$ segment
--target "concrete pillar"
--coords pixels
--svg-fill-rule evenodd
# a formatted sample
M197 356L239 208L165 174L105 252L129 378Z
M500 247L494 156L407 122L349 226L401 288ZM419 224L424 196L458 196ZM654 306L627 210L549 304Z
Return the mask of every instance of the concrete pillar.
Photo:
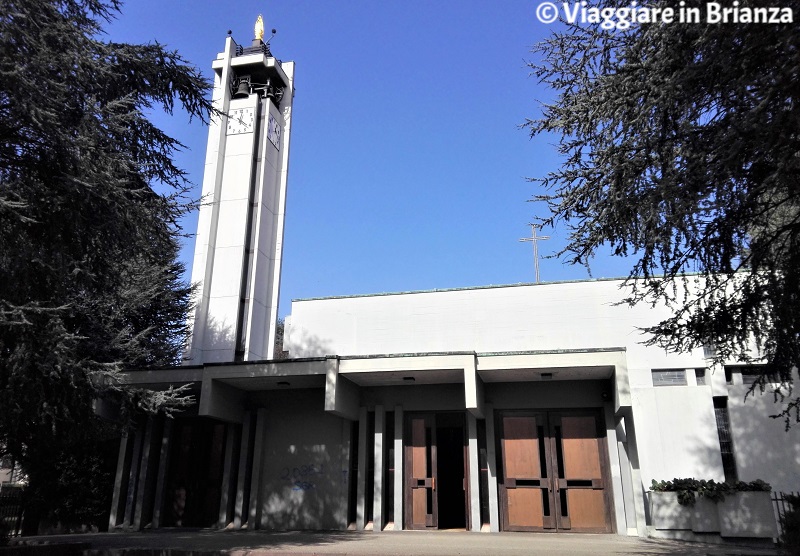
M498 475L495 445L495 434L494 413L493 406L485 403L486 431L487 461L488 473L488 491L490 532L499 532L499 510L498 487Z
M613 404L607 401L604 405L604 414L606 433L606 439L607 449L611 479L610 483L612 490L612 494L617 535L627 535L627 526L625 513L624 494L622 484L622 474L617 447L617 439L613 409Z
M230 423L226 426L226 442L224 456L224 461L223 474L221 483L218 525L221 529L228 525L232 506L231 502L235 499L235 495L232 497L233 480L234 454L237 441L237 425Z
M359 411L358 466L357 486L356 525L357 530L364 530L366 525L365 518L365 496L367 456L366 452L367 448L367 407L361 407Z
M139 475L136 496L136 505L134 514L133 529L140 530L144 528L143 517L146 521L147 502L150 497L148 495L152 484L151 461L151 451L154 423L155 419L151 416L147 419L141 451L141 462L139 468Z
M245 508L249 506L249 497L248 497L250 477L250 459L252 448L251 440L252 414L249 410L245 414L242 427L238 468L236 497L234 509L234 529L240 529L245 521Z
M261 527L261 503L260 496L261 480L263 461L263 455L265 440L267 414L265 408L258 408L256 415L256 421L255 436L253 446L253 458L250 487L250 501L249 506L248 529L252 530Z
M348 520L349 500L349 489L350 481L355 479L349 476L351 451L351 443L355 441L352 437L352 421L343 418L341 421L342 430L341 434L342 438L340 453L341 469L340 467L341 484L339 498L340 502L337 510L339 526L341 530L347 530L349 524Z
M161 527L161 516L164 503L167 477L169 469L170 455L170 446L174 419L166 418L164 424L164 428L162 436L161 443L154 501L153 519L152 522L154 529Z
M129 470L128 484L126 502L123 523L127 526L133 526L137 486L139 477L140 459L144 434L141 426L137 425L134 431L129 432L133 435L133 448Z
M477 372L476 363L476 356L472 355L465 360L464 371L465 403L466 410L478 418L484 418L485 405L484 402L484 387L483 382Z
M617 450L620 464L622 488L623 494L626 522L627 535L634 536L638 534L636 518L636 510L633 492L633 484L631 472L631 467L626 448L627 438L624 426L624 418L618 417L616 421Z
M633 417L631 413L624 415L628 457L631 465L631 475L633 487L633 495L635 503L635 511L637 532L640 537L645 537L646 533L645 498L644 493L645 487L642 482L640 469L635 427Z
M470 531L480 531L481 527L480 510L480 492L479 481L480 477L479 458L479 453L477 431L477 421L475 417L471 412L467 412L468 452L468 462L470 505L469 509L470 513Z
M381 532L383 528L383 483L384 471L383 444L385 433L385 412L382 405L375 405L374 457L373 480L373 532Z
M399 405L394 408L394 467L395 471L394 480L394 530L402 530L404 525L403 504L404 497L403 486L404 468L403 445L403 407Z
M125 509L127 490L127 480L130 470L133 439L126 431L121 437L117 463L111 509L109 520L109 531L113 530L125 517L124 513Z

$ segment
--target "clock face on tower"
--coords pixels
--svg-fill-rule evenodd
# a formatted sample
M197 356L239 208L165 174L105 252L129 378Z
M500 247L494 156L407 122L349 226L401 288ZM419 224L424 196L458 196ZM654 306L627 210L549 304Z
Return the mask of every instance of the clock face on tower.
M238 109L234 109L229 111L227 126L227 135L233 135L253 132L254 128L254 112L253 108L242 108Z
M268 127L267 132L267 136L270 141L276 149L280 150L280 140L282 129L278 121L274 118L272 114L269 114Z

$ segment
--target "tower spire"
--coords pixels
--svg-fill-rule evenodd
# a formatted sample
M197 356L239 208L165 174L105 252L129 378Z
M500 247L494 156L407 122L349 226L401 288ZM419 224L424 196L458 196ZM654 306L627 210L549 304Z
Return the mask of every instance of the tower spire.
M223 116L211 118L202 194L207 201L200 209L191 283L198 284L191 344L186 363L195 364L270 359L274 353L275 324L277 317L288 171L294 74L294 63L276 60L259 37L263 37L263 16L256 21L254 45L247 48L240 48L229 35L224 49L211 64L217 75L212 101Z
M256 20L254 27L254 40L263 41L264 33L264 22L263 18L261 14L259 14Z

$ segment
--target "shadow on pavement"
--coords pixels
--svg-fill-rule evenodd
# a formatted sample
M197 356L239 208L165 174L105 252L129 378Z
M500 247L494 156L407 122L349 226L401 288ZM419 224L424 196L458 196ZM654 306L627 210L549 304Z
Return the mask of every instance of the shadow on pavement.
M406 531L381 533L337 531L291 531L283 532L162 529L157 531L104 533L28 538L30 543L81 543L88 546L82 556L241 556L318 555L333 556L379 554L405 556L434 556L454 554L463 556L526 555L556 556L562 554L578 556L638 554L643 555L656 554L702 556L772 556L778 554L774 548L726 544L720 545L608 535L579 534L563 535L540 533L511 533L487 534L462 532L422 532Z

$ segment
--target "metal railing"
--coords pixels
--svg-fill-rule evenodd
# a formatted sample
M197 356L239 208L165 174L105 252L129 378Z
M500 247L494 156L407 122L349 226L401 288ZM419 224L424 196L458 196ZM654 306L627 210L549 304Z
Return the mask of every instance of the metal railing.
M6 529L8 536L19 536L21 531L23 511L22 500L22 487L17 485L6 485L0 486L0 528Z
M771 499L773 504L773 508L779 533L778 538L782 538L784 533L783 524L783 517L785 516L786 512L792 509L791 505L787 500L787 495L796 496L800 496L800 492L779 492L773 491L771 494Z

